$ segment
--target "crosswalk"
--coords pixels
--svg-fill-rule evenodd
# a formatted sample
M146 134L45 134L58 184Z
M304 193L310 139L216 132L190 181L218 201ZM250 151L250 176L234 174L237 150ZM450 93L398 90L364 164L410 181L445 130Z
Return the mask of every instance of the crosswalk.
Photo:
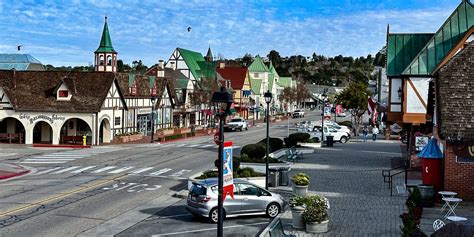
M153 145L160 148L169 148L173 147L180 148L187 148L206 149L217 149L218 147L218 145L212 144L194 143L175 143L172 142L168 143L158 143ZM233 149L240 148L240 146L236 146L234 144Z
M30 158L28 158L18 163L31 164L60 164L65 163L79 159L96 155L104 153L112 152L122 150L128 148L120 147L103 147L99 148L95 148L76 150L65 151L52 153L39 156L35 156Z
M100 167L94 166L72 166L68 167L63 166L57 167L40 170L32 175L38 176L41 175L45 175L76 174L111 175L123 174L147 176L162 177L181 178L192 171L187 169L174 170L170 168L163 168L159 169L154 167L145 167L123 166L125 167L111 166Z
M0 153L0 157L5 157L17 155L19 153Z

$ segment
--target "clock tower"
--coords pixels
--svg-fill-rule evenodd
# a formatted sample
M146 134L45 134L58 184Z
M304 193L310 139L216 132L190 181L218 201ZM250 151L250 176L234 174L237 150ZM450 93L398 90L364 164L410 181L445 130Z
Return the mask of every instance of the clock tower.
M108 28L107 21L107 16L105 16L105 21L101 39L100 44L98 48L95 52L95 71L104 72L117 72L117 53L113 48Z

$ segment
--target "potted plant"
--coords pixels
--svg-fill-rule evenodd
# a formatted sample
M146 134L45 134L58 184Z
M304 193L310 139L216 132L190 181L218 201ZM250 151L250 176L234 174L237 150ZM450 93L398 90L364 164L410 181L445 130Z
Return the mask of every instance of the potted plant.
M316 195L314 196L310 196L306 197L306 207L302 215L303 220L306 225L306 231L310 233L324 233L328 231L329 218L328 215L328 200L321 196Z
M305 198L301 196L299 196L292 194L289 199L289 205L291 209L292 213L292 224L293 228L298 229L302 229L305 227L304 224L302 217L302 213L304 212L305 208Z
M299 173L294 176L291 179L293 183L293 193L297 195L305 197L306 196L310 180L309 176L307 174L303 173Z
M409 214L413 216L415 220L417 220L421 219L422 214L423 210L423 199L419 190L416 186L410 193L406 201L406 205L409 211Z

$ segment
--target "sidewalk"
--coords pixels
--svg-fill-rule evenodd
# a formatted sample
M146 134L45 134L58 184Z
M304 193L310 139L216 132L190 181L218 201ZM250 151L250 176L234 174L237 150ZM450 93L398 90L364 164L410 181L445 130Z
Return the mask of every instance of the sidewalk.
M0 180L3 180L18 176L20 176L26 174L30 172L30 170L18 165L4 163L0 163Z
M329 198L331 208L329 212L330 219L329 232L319 236L400 236L400 228L401 222L399 215L403 212L405 197L390 196L390 191L383 181L382 170L390 168L392 157L401 156L399 141L378 140L378 141L348 143L344 144L337 143L332 147L319 148L312 154L305 154L304 159L293 165L290 177L299 172L309 173L311 180L309 191ZM282 222L286 233L302 236L316 236L308 235L303 231L296 230L291 228L291 212L289 208L282 216ZM287 198L291 193L291 187L278 187L270 190L280 193Z

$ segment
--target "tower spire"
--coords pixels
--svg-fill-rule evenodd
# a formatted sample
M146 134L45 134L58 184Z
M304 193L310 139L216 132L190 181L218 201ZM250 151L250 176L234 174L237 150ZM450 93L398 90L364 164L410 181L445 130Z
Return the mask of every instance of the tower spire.
M113 48L107 22L107 15L105 15L104 20L104 25L102 33L101 40L99 46L95 52L95 59L96 71L110 71L115 72L117 64L116 63L117 58L116 57L117 53Z
M206 61L211 62L213 61L213 56L211 51L210 44L206 55Z

